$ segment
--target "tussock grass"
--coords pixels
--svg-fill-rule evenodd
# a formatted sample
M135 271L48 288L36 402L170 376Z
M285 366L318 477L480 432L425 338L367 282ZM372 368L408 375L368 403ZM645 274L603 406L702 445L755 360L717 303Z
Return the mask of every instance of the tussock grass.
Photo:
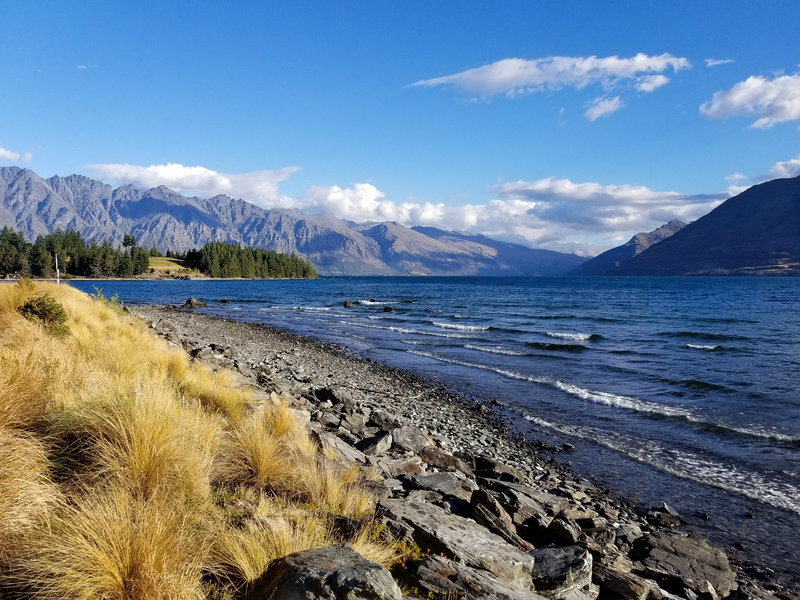
M230 371L212 371L201 365L192 365L192 368L183 371L173 358L171 365L177 374L183 373L180 378L175 380L181 393L188 398L195 399L208 409L220 413L234 423L239 421L248 403L252 401L252 394L244 390L232 387Z
M48 468L46 448L40 441L27 434L0 427L0 567L15 557L26 536L33 530L39 520L54 504L59 496L57 490L48 477Z
M126 381L114 376L107 383L104 394L93 393L87 397L78 396L65 405L60 413L53 415L51 431L54 437L63 440L68 452L75 437L83 440L85 455L79 469L88 482L96 484L107 480L123 485L134 495L147 498L157 493L177 494L189 500L198 501L208 497L213 460L223 425L220 420L193 405L178 403L162 383L151 379Z
M261 493L253 500L252 518L241 528L230 528L220 532L215 536L210 555L215 572L240 587L261 575L270 561L288 554L314 548L347 542L357 551L370 560L388 567L397 561L399 556L396 547L381 540L378 527L370 521L363 522L354 535L348 538L336 530L329 515L313 511L301 510L282 499Z
M200 585L201 571L205 562L206 549L191 514L166 496L156 496L144 503L132 498L124 488L113 487L100 493L85 489L73 505L64 505L48 517L47 525L32 542L29 552L12 570L14 583L39 598L51 600L68 598L76 600L126 600L143 599L164 600L203 598Z

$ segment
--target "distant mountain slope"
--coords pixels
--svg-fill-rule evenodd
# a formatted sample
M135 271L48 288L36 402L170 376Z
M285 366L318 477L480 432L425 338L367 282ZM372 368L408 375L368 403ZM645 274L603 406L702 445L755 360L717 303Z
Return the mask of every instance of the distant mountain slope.
M437 240L466 249L488 248L494 251L492 255L497 265L496 269L509 276L522 275L552 276L565 274L588 259L576 255L541 249L533 249L511 243L494 240L483 235L460 232L446 231L437 228L416 226L411 228L415 231Z
M632 237L627 243L604 252L590 260L585 262L572 271L570 275L592 276L616 274L627 262L645 250L669 237L687 225L684 222L676 219L650 232L641 232Z
M394 223L355 226L328 215L305 215L294 211L266 210L242 200L220 195L207 199L183 196L163 186L144 191L128 186L116 188L80 175L43 179L31 170L4 166L0 170L0 227L8 225L22 231L30 240L59 228L79 230L87 239L107 240L116 245L121 243L125 233L133 234L141 246L184 251L214 241L237 243L300 255L310 260L319 274L330 275L390 275L415 274L444 275L563 274L584 260L580 257L496 242L481 236L467 236L431 229L432 236Z
M746 275L800 275L800 177L770 181L750 188L742 193L729 199L706 215L659 243L646 250L621 267L618 273L628 275L688 275L711 274Z

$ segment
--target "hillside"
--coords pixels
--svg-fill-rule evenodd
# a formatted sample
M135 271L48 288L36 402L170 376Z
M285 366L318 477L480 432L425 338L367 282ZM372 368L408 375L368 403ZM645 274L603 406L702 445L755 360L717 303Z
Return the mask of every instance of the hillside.
M144 191L128 186L116 188L80 175L43 179L29 169L3 166L0 170L0 227L6 225L22 231L29 241L60 228L79 230L85 238L120 244L125 234L133 234L141 247L183 252L212 241L235 243L286 253L295 253L311 261L318 273L324 275L562 275L585 260L577 256L494 241L482 236L470 236L426 228L414 230L395 223L356 226L328 215L308 215L293 211L264 209L242 200L219 195L206 199L184 196L163 186Z
M676 219L650 232L641 232L632 237L627 243L604 252L574 269L569 275L592 276L616 274L622 266L645 250L669 237L687 225L684 222Z
M750 188L744 192L729 199L709 213L661 242L652 246L621 267L617 273L627 275L800 275L800 177L770 181Z

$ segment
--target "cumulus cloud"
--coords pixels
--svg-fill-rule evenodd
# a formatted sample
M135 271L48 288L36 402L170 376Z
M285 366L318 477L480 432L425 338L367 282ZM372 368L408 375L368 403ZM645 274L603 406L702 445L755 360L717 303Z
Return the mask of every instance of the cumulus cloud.
M262 206L291 208L296 207L292 199L279 193L279 185L300 167L286 167L276 171L268 170L256 171L240 174L225 174L200 166L187 166L176 163L168 163L159 165L142 166L127 164L91 164L85 166L100 178L120 185L131 184L138 188L147 189L163 185L173 190L183 193L197 194L206 197L221 194L243 199Z
M0 147L0 160L15 162L17 161L25 163L29 162L32 158L32 153L26 153L22 154L2 147Z
M431 86L451 85L467 92L484 96L503 94L510 96L571 87L581 89L591 84L598 84L611 87L625 80L632 80L637 84L647 86L647 82L651 76L671 69L676 72L691 67L687 58L675 57L667 53L655 56L640 53L630 58L589 56L581 57L554 56L536 59L508 58L480 67L441 77L416 81L413 86Z
M668 83L670 79L663 75L654 75L642 77L636 82L635 88L639 91L648 93Z
M786 161L777 162L769 171L769 178L790 178L800 175L800 154L794 158Z
M546 178L531 182L523 180L498 184L489 189L496 197L484 204L451 205L443 203L393 202L371 184L357 184L346 189L336 186L314 188L301 203L305 210L328 213L341 218L359 222L392 220L407 226L423 225L482 234L498 239L541 248L592 255L625 241L636 232L651 230L674 218L693 220L706 213L728 196L724 194L702 197L694 197L674 192L658 192L645 187L622 185L603 186L597 183L575 183L567 179Z
M619 96L611 98L597 98L590 103L584 115L588 120L592 122L603 116L607 116L616 112L622 108L624 104Z
M732 116L745 116L754 115L758 117L750 126L752 128L767 129L778 123L800 119L800 74L777 76L771 80L761 76L752 76L735 84L732 88L714 93L712 99L701 105L700 112L710 118L724 118Z
M723 65L732 63L735 61L732 59L717 59L709 58L704 60L707 67L711 67Z

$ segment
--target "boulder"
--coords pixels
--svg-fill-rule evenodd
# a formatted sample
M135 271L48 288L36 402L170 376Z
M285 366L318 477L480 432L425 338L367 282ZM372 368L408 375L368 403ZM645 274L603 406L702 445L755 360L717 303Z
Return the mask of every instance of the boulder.
M204 307L208 306L206 302L193 298L189 298L181 308L186 308L191 309Z
M494 491L505 492L509 490L523 494L529 498L534 500L550 512L550 514L555 514L561 511L569 508L569 499L551 494L539 488L528 485L494 479L487 479L479 477L478 482L480 486Z
M421 459L431 466L439 469L446 470L459 471L463 473L469 473L470 469L462 460L450 454L435 446L431 445L421 449L418 453Z
M645 580L635 575L610 568L602 564L595 563L593 567L593 582L599 586L601 594L605 596L616 597L626 600L646 600L650 593L653 586Z
M249 585L244 600L304 600L311 598L322 600L401 600L402 593L388 570L364 558L347 545L342 544L291 554L271 562L264 574Z
M412 425L406 425L392 430L393 442L395 446L401 450L408 452L417 453L429 446L433 446L433 442L429 439L419 427Z
M379 502L378 511L388 519L387 525L396 534L407 534L427 553L440 554L446 558L479 570L489 571L509 586L531 590L531 575L534 565L534 557L516 548L472 520L448 513L439 507L415 500L386 499Z
M645 577L654 579L662 588L674 594L685 595L685 590L690 590L696 594L709 594L708 583L723 599L737 588L736 577L724 552L711 546L705 541L668 533L659 532L650 534L636 540L630 556L642 566L636 570Z
M380 455L386 453L391 448L393 439L391 434L387 433L379 433L374 436L363 440L355 445L357 446L355 447L367 455Z
M555 543L561 546L569 546L575 544L580 537L582 530L574 520L561 512L551 521L548 527L548 532Z
M512 518L492 495L481 489L476 489L470 499L474 519L478 522L510 543L524 550L531 550L532 546L518 535Z
M335 435L329 432L312 430L311 434L312 438L323 453L333 459L346 464L357 463L362 465L367 464L367 459L364 454Z
M475 569L440 556L428 555L419 564L413 576L413 586L417 588L417 592L433 598L457 598L465 600L537 600L543 598L525 588L521 589L513 587L486 571Z
M587 550L576 546L561 548L542 548L531 551L534 561L534 568L532 574L532 580L537 593L554 600L593 600L597 598L599 591L592 583L592 557Z
M418 489L433 491L442 494L442 496L452 496L468 502L477 486L473 481L449 472L443 472L427 475L416 475L411 478L411 485Z

